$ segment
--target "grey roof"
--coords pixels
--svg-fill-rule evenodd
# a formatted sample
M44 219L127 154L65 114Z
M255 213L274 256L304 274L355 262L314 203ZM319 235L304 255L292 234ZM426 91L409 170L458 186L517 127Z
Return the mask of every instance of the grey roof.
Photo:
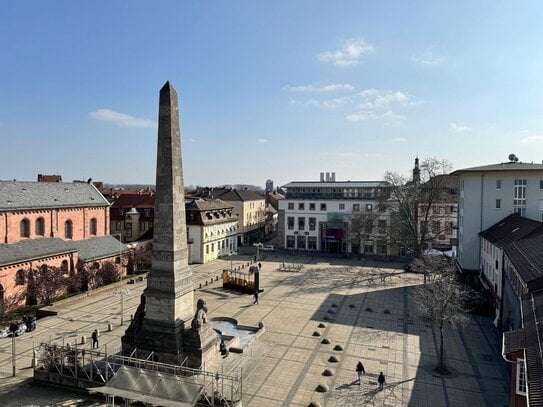
M331 182L309 181L293 181L281 187L284 188L309 187L323 187L356 188L372 188L389 185L384 181L339 181Z
M103 258L112 257L119 254L121 249L123 253L129 250L127 246L119 242L114 236L108 235L109 236L96 237L72 242L77 249L79 253L78 255L81 260L86 261L94 260Z
M518 241L530 235L539 231L539 233L543 232L543 222L538 221L523 217L516 213L513 213L504 218L480 233L479 235L494 244L502 248L509 243Z
M187 211L193 210L200 211L209 211L227 209L233 209L232 205L227 203L220 199L202 198L198 198L191 200L187 199L185 206Z
M264 200L265 198L257 193L251 190L243 189L233 189L229 188L227 189L221 188L217 188L212 190L212 197L216 199L220 199L224 201L230 202L235 201L253 201Z
M455 170L451 175L458 175L466 172L470 172L511 171L543 171L543 164L539 163L508 162L504 162L506 163L501 163L482 166L473 167Z
M0 181L0 211L45 208L79 207L98 206L109 206L110 204L96 188L92 184L84 183L64 183L5 181Z
M35 260L51 256L74 252L77 250L72 241L65 241L59 238L43 237L44 238L28 239L22 240L18 242L9 244L0 244L0 266L19 263L25 261Z
M528 236L510 243L505 246L505 251L508 257L515 267L523 282L527 284L530 289L534 286L539 286L543 277L543 230L540 228Z

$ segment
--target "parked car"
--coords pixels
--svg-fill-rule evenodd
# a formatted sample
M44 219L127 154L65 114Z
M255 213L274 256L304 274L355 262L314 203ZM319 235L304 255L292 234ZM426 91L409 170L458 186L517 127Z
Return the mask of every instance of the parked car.
M262 249L262 251L267 252L271 252L275 251L275 249L273 245L264 245Z
M36 328L36 317L34 316L23 315L23 323L25 323L27 329L25 329L29 332L34 331Z

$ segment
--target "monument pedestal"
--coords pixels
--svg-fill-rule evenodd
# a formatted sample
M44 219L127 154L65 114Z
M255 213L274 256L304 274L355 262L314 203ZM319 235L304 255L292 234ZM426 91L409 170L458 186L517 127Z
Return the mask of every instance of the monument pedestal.
M186 364L188 367L208 370L218 362L219 358L219 353L217 349L217 336L210 324L205 324L199 329L189 329L184 332L184 339L185 355L188 359Z

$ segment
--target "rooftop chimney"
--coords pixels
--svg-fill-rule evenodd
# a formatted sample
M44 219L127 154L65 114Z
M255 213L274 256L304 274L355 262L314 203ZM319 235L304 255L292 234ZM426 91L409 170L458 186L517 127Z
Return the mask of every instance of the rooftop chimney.
M335 182L335 172L332 172L331 175L331 181L334 182Z
M324 172L320 172L320 182L324 182Z

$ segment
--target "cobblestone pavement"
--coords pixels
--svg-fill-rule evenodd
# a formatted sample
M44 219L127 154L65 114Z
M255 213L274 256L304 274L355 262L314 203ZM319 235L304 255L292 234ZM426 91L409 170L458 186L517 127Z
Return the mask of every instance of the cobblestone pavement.
M365 265L359 261L302 257L272 255L262 262L261 286L265 290L260 296L258 305L252 305L252 296L222 289L221 281L215 281L222 269L230 266L230 261L220 260L193 268L196 292L194 298L206 297L210 317L234 317L243 325L265 324L265 332L241 355L230 354L226 366L243 366L243 406L308 406L311 400L327 406L508 406L508 374L505 362L500 355L500 336L487 318L472 317L467 327L446 332L447 361L452 374L445 378L434 374L438 338L434 329L418 318L412 304L413 287L423 282L418 275L402 273L400 269ZM42 341L75 341L90 334L95 327L101 330L100 345L112 353L119 349L121 336L127 326L119 326L120 299L113 289L64 305L55 305L60 315L38 320L38 329L17 339L17 376L11 379L11 339L0 339L0 406L47 405L103 405L103 399L94 399L32 384L30 380L32 346ZM146 282L130 285L130 294L125 297L125 321L134 312ZM298 272L277 271L283 260L287 263L304 263L304 268ZM363 362L367 372L360 386L356 380L355 367L359 359ZM382 371L387 379L384 391L377 391L377 375ZM245 264L247 258L236 257L233 264ZM324 369L331 369L333 376L323 376ZM107 332L107 322L113 323L113 331ZM315 391L319 385L327 392ZM322 343L325 338L331 343Z

